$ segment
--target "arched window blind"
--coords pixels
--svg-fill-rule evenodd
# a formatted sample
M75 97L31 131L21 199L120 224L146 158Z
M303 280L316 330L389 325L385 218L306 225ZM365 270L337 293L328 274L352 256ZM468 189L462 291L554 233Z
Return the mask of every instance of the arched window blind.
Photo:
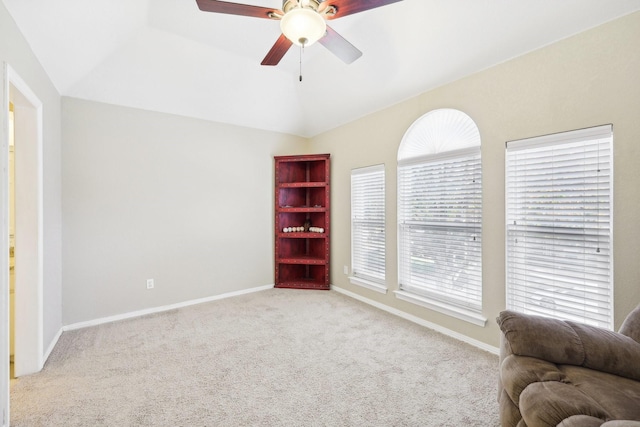
M611 329L613 325L612 294L612 125L591 128L517 141L508 142L506 154L507 206L507 308L517 311L576 321Z
M448 307L459 313L460 309L469 312L480 313L482 308L482 269L481 259L482 185L480 139L478 128L470 117L460 111L451 109L442 109L430 112L416 121L405 134L398 153L398 200L399 272L400 290L435 302L434 307Z

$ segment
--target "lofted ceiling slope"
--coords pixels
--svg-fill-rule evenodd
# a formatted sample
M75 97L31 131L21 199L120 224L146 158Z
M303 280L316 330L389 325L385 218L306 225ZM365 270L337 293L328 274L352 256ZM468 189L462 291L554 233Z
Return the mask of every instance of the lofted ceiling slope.
M298 81L301 52L294 46L276 67L266 67L259 64L280 34L279 22L248 17L200 12L194 0L114 0L100 2L81 0L2 0L61 95L310 137L428 90L640 9L640 0L408 0L331 21L330 26L363 52L363 57L347 66L318 43L310 46L302 53L302 82ZM280 8L281 0L236 0L251 5Z

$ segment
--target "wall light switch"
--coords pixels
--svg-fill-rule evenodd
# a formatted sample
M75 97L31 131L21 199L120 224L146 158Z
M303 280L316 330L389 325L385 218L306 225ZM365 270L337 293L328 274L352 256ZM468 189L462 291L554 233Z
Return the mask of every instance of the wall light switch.
M154 279L147 279L146 283L147 289L153 289L154 287Z
M345 265L344 267L343 265L343 271L345 275L348 275L349 273L349 267Z

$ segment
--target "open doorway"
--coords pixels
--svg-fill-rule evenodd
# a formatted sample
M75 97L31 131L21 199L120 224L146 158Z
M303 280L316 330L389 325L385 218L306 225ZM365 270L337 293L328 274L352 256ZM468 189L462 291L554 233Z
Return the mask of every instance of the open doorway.
M43 223L42 104L29 87L8 64L4 66L4 96L2 108L3 133L1 137L2 149L0 155L2 170L0 206L2 214L1 250L2 260L0 264L4 273L0 285L2 311L7 314L0 330L0 356L2 379L0 398L3 424L8 421L10 362L10 352L14 357L14 373L16 377L40 371L43 364ZM10 337L14 335L13 346L10 345ZM10 180L14 190L11 195ZM10 154L14 155L11 166ZM13 296L10 290L13 281ZM10 179L10 168L14 175Z

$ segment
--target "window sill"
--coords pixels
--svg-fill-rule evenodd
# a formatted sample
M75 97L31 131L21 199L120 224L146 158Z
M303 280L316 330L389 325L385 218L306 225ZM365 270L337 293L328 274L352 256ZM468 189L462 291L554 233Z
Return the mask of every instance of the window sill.
M357 285L379 293L386 294L387 292L387 287L381 284L368 280L358 277L350 276L349 279L351 284Z
M428 299L424 297L404 291L395 291L396 298L415 304L422 306L441 313L482 327L486 326L487 319L478 313L458 307L453 306L437 301Z

